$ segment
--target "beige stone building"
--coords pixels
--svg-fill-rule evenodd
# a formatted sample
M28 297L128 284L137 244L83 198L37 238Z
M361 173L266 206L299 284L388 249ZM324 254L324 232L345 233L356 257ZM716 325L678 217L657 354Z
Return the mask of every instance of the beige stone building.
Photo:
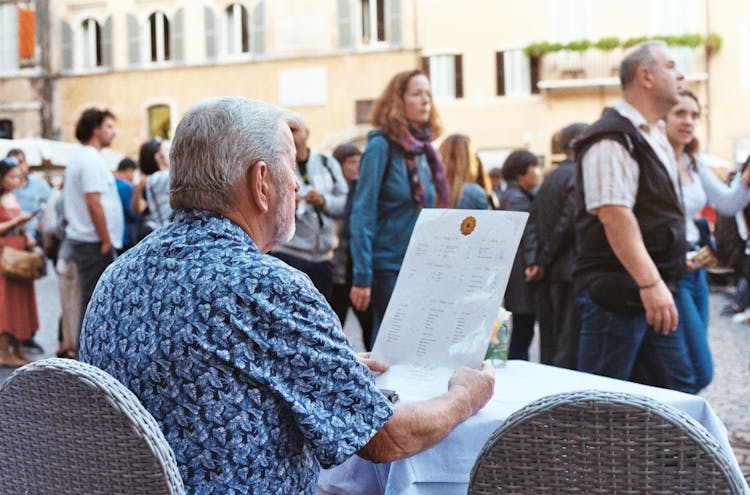
M688 83L705 104L699 135L706 150L729 161L740 161L750 152L750 130L745 117L750 95L750 2L737 0L531 0L521 3L510 0L59 0L28 2L0 2L0 21L6 26L22 4L41 13L49 9L48 28L37 36L38 51L49 45L47 69L38 53L35 67L8 69L14 62L4 47L0 64L0 122L11 121L15 137L43 134L72 141L74 123L81 110L94 104L108 107L118 116L119 136L113 146L134 156L141 142L154 135L169 136L187 107L206 97L229 94L259 98L295 109L310 121L312 146L329 148L342 141L363 142L368 107L394 72L421 66L429 71L438 108L447 132L468 133L488 165L499 165L511 148L526 147L552 161L551 138L557 130L571 121L591 121L620 94L616 71L623 49L562 50L529 58L522 49L534 41L565 43L581 39L626 38L641 36L719 33L724 40L720 50L708 54L705 46L673 48ZM51 81L52 91L42 92L44 80Z

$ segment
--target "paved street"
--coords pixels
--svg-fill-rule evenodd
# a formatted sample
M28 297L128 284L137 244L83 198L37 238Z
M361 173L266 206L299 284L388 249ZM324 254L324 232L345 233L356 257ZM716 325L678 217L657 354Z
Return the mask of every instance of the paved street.
M714 291L711 295L711 322L709 335L715 366L715 374L713 382L701 395L706 398L728 429L731 441L746 476L750 475L750 323L733 323L730 318L719 316L719 310L729 300L724 291ZM57 349L57 322L60 311L56 277L52 274L36 282L38 307L40 314L41 329L38 334L38 339L47 352L42 357L52 357ZM345 330L356 348L362 350L362 340L355 318L351 317L347 321ZM6 368L0 368L0 381L4 380L12 371ZM534 361L536 356L532 354Z

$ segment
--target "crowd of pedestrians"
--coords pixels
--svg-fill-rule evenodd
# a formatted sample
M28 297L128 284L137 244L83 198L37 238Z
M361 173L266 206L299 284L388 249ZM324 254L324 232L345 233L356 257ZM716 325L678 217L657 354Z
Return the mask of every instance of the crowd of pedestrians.
M42 243L58 270L62 305L59 356L81 359L102 368L135 393L162 428L174 452L187 489L223 493L247 486L263 493L314 493L320 468L338 464L355 453L374 462L388 462L426 450L483 407L492 395L495 374L490 365L458 369L439 398L394 407L375 385L371 374L388 368L366 353L355 355L341 328L351 309L360 321L367 350L373 345L395 285L415 223L423 208L497 209L530 213L502 304L513 313L509 358L526 359L538 323L541 362L693 393L710 383L713 365L707 339L707 277L703 266L711 260L712 237L701 233L700 212L708 202L735 224L739 272L749 272L747 214L750 210L750 166L725 184L703 163L694 131L701 109L663 42L645 42L629 50L620 67L622 96L591 125L575 122L562 128L556 138L565 158L543 181L539 157L525 148L511 151L501 167L486 170L466 135L451 134L436 148L443 130L427 76L420 69L396 73L375 102L366 149L343 143L330 155L309 148L310 130L303 117L259 101L230 97L209 99L191 108L177 127L173 144L155 138L143 144L137 161L124 159L113 175L99 153L115 138L115 115L94 107L81 113L75 133L82 146L66 167L62 192L43 188L29 175L17 150L0 162L0 233L3 245L29 250ZM26 364L38 321L33 282L18 282L0 275L0 366Z
M330 155L309 148L310 129L300 114L289 122L296 155L294 174L300 188L295 193L294 234L273 246L270 254L306 274L334 310L342 326L350 310L358 317L367 351L372 348L396 281L414 225L422 208L490 209L529 212L530 216L512 268L503 304L513 315L509 354L510 359L525 359L538 326L541 362L696 393L712 380L712 359L706 335L708 324L708 281L702 265L707 246L720 254L728 240L715 247L711 235L702 235L695 221L708 203L737 226L734 247L748 239L745 217L750 196L750 170L737 174L730 184L723 183L702 161L694 130L701 113L697 97L682 85L682 76L663 42L646 42L629 51L621 65L622 97L592 125L575 122L561 129L555 140L565 157L543 180L539 157L527 149L512 150L501 167L486 170L467 135L451 134L434 147L443 130L427 76L418 69L395 74L374 104L366 149L343 143ZM81 113L75 133L82 146L66 168L62 193L30 174L21 150L13 150L3 162L0 230L6 245L44 245L59 274L63 314L60 321L60 357L77 357L80 329L97 281L113 260L174 219L175 191L170 192L170 142L156 138L143 143L137 161L124 158L112 174L99 154L115 137L115 115L93 107ZM29 362L23 351L38 346L32 337L38 326L32 283L22 287L2 278L0 365L15 366ZM23 300L28 313L8 310L17 301ZM739 298L732 313L747 308L746 298ZM730 262L742 274L744 255Z

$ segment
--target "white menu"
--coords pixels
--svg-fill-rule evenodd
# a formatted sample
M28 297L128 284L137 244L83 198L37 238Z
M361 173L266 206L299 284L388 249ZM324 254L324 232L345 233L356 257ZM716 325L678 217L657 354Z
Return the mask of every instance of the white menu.
M522 212L475 210L423 209L414 228L396 284L373 348L373 357L388 362L391 369L376 378L377 385L420 399L434 397L447 390L447 383L455 368L462 366L478 368L483 361L528 215Z

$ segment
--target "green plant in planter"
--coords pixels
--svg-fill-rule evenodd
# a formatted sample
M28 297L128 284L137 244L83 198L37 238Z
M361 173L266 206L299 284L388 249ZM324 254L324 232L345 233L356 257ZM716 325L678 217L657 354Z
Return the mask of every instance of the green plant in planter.
M593 44L588 40L582 39L578 40L572 41L563 46L563 49L573 51L583 52L590 48Z
M650 38L645 36L641 36L639 37L634 37L626 39L622 44L623 49L627 49L639 44L650 39Z
M722 37L716 33L712 33L707 34L705 41L706 47L709 51L714 53L719 51L722 45L723 41Z
M615 37L607 37L600 39L592 45L596 48L605 51L610 51L620 46L621 42L619 38Z
M663 41L670 46L682 46L696 48L704 44L709 54L718 52L722 45L723 41L722 37L716 33L710 33L704 37L699 34L666 35L652 36L642 36L629 38L623 41L616 37L606 37L594 42L584 39L572 41L566 44L552 43L546 41L531 43L524 50L527 56L537 58L546 54L564 50L582 52L593 47L605 51L610 51L618 47L627 49L646 41L653 40Z

